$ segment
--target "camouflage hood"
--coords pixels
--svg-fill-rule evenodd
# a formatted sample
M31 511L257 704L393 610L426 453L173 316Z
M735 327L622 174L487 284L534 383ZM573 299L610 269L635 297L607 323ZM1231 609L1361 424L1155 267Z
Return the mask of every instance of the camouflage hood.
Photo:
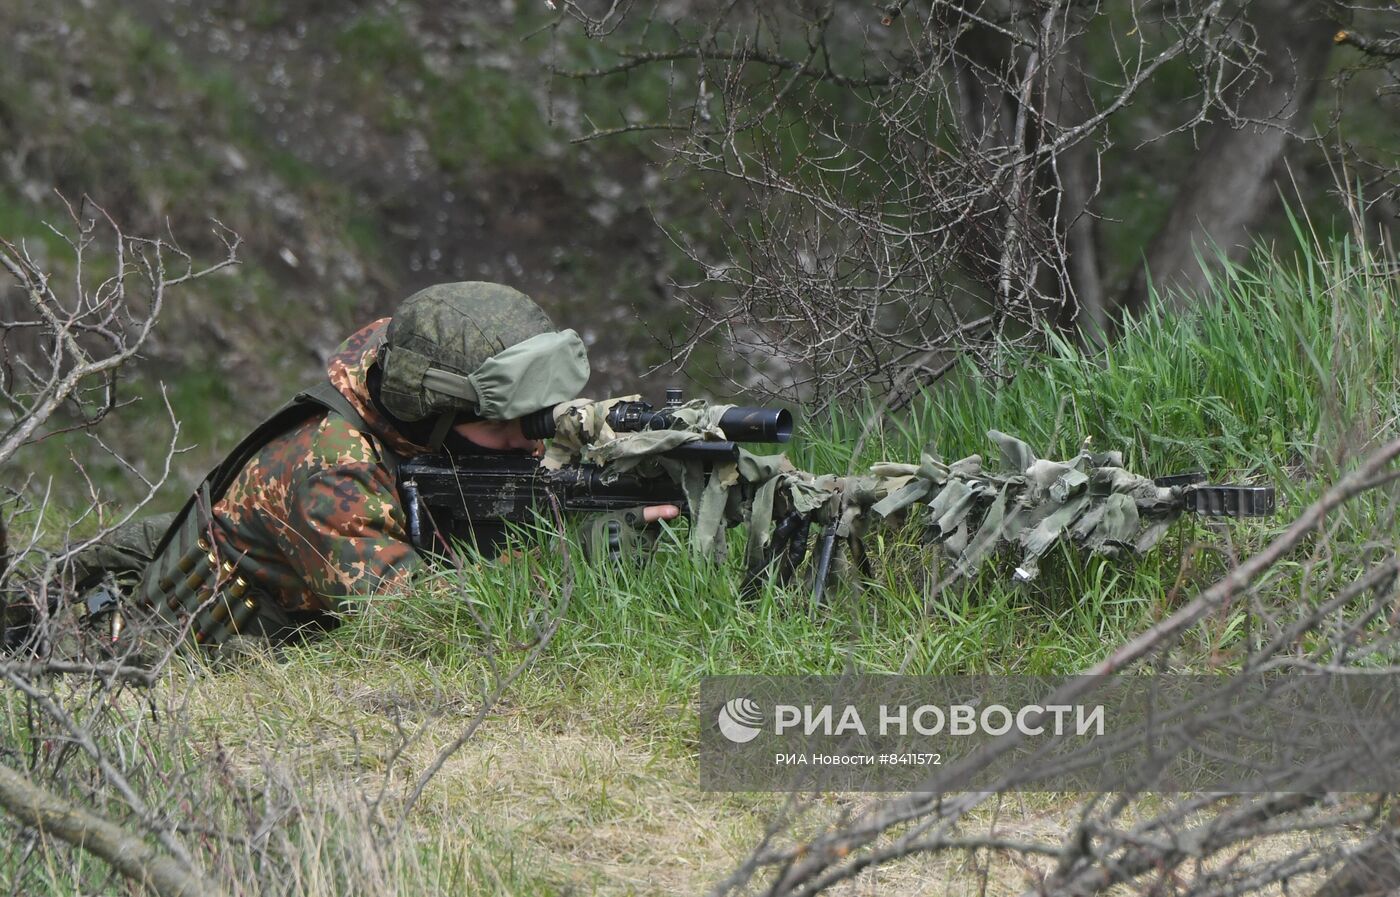
M391 319L382 318L355 332L332 355L327 368L327 374L332 384L354 407L371 429L371 434L394 452L406 458L425 453L426 447L411 441L395 428L377 407L370 396L367 379L369 370L375 362Z

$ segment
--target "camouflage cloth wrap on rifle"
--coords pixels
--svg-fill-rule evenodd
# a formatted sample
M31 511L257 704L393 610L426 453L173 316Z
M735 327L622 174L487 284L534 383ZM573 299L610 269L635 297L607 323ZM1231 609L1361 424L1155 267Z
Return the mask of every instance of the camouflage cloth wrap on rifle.
M946 465L926 453L918 464L882 462L860 476L817 475L794 468L784 455L755 455L740 449L736 461L717 463L661 457L660 452L695 441L724 439L717 423L729 406L712 406L700 401L689 401L674 414L671 429L618 433L608 426L607 413L615 403L636 400L635 395L598 402L582 399L555 408L556 434L543 463L553 469L580 463L601 466L603 480L631 471L649 475L668 475L681 485L687 498L692 550L716 561L723 556L726 524L748 523L746 561L752 576L774 560L799 526L804 552L807 526L820 527L821 535L809 573L819 594L828 572L839 575L850 557L860 557L861 538L872 523L920 508L926 533L953 561L952 578L970 576L1001 548L1020 551L1013 578L1025 582L1037 577L1039 560L1053 544L1065 539L1109 557L1149 551L1169 527L1189 507L1192 485L1160 485L1124 469L1120 452L1093 453L1086 448L1066 462L1041 459L1021 440L993 430L988 435L999 448L1000 464L995 472L986 471L978 454ZM1242 508L1235 513L1248 514L1272 511L1272 490L1262 488L1258 509Z
M583 462L602 468L604 482L634 470L644 476L668 475L683 488L692 522L691 542L697 554L717 559L723 554L725 525L738 522L742 515L737 491L731 497L730 487L740 482L760 482L782 472L795 470L782 455L758 456L740 450L737 461L700 462L664 457L663 453L694 442L726 440L718 422L733 405L710 405L701 400L692 400L671 411L670 428L618 433L608 424L608 413L619 403L636 401L641 397L633 395L596 402L583 398L555 406L555 431L541 465L556 470L568 464Z

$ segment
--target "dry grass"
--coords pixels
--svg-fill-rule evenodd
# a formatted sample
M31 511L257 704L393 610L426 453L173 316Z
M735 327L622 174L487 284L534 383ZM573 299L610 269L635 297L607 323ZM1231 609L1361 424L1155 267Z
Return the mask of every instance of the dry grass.
M510 880L500 866L526 867L560 891L645 894L699 892L740 859L761 830L760 808L777 799L743 799L698 791L694 761L644 729L619 735L650 711L617 699L567 711L556 705L543 714L523 697L500 706L472 740L450 759L406 819L411 841L437 843L447 854L473 855L489 886ZM269 762L286 766L316 792L341 792L348 804L370 799L386 787L385 813L390 819L441 746L452 740L476 710L475 681L408 666L379 671L374 680L348 682L335 675L309 676L304 667L262 660L232 674L189 682L193 725L210 746L216 741L237 756L245 776L266 776ZM444 690L458 680L462 688L454 695ZM410 743L390 765L406 738ZM490 834L483 854L482 833Z
M447 763L406 818L406 836L377 850L400 894L424 883L433 863L452 865L462 884L485 893L646 894L702 894L743 860L783 801L783 796L700 792L692 749L652 730L647 720L693 712L691 707L642 706L625 682L614 682L611 693L592 685L590 701L560 701L542 681L527 681ZM322 824L364 826L358 839L372 837L366 803L385 787L384 817L393 820L420 773L475 713L478 682L470 669L444 670L406 663L351 681L335 670L263 658L234 672L185 682L201 751L217 741L251 781L280 774L314 798L301 809L304 824L319 812ZM968 895L999 897L1030 889L1051 863L985 851L977 854L917 857L875 869L832 891L837 894ZM1013 794L991 799L963 823L969 832L994 828L1002 837L1053 840L1072 823L1077 795ZM827 795L801 816L795 832L810 832L863 805L865 795ZM1288 836L1252 849L1284 855L1306 836ZM308 877L305 894L333 893L323 883Z

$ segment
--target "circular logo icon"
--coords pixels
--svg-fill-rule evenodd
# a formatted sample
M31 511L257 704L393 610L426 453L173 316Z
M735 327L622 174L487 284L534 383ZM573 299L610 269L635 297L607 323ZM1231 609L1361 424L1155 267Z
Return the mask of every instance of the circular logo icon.
M736 698L724 703L718 714L718 725L721 732L731 742L742 744L753 740L761 731L763 716L758 704L749 698Z

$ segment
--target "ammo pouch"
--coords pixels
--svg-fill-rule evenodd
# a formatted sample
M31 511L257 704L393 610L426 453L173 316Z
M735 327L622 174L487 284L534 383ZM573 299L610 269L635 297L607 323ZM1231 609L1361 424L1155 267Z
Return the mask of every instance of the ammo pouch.
M249 582L238 574L232 562L220 559L213 546L209 524L210 495L207 488L202 488L176 525L168 532L163 549L145 570L132 598L137 607L145 611L151 623L176 638L186 632L196 645L216 645L248 629L263 600L253 591Z
M212 510L248 462L272 440L322 412L339 414L363 433L371 432L359 414L329 381L324 381L303 392L251 432L205 479L179 512L157 546L132 594L132 602L147 615L150 623L176 637L188 632L188 642L212 649L235 635L250 635L281 639L294 629L297 623L276 601L238 573L237 558L220 556L212 535ZM399 459L381 446L381 460L395 476Z

